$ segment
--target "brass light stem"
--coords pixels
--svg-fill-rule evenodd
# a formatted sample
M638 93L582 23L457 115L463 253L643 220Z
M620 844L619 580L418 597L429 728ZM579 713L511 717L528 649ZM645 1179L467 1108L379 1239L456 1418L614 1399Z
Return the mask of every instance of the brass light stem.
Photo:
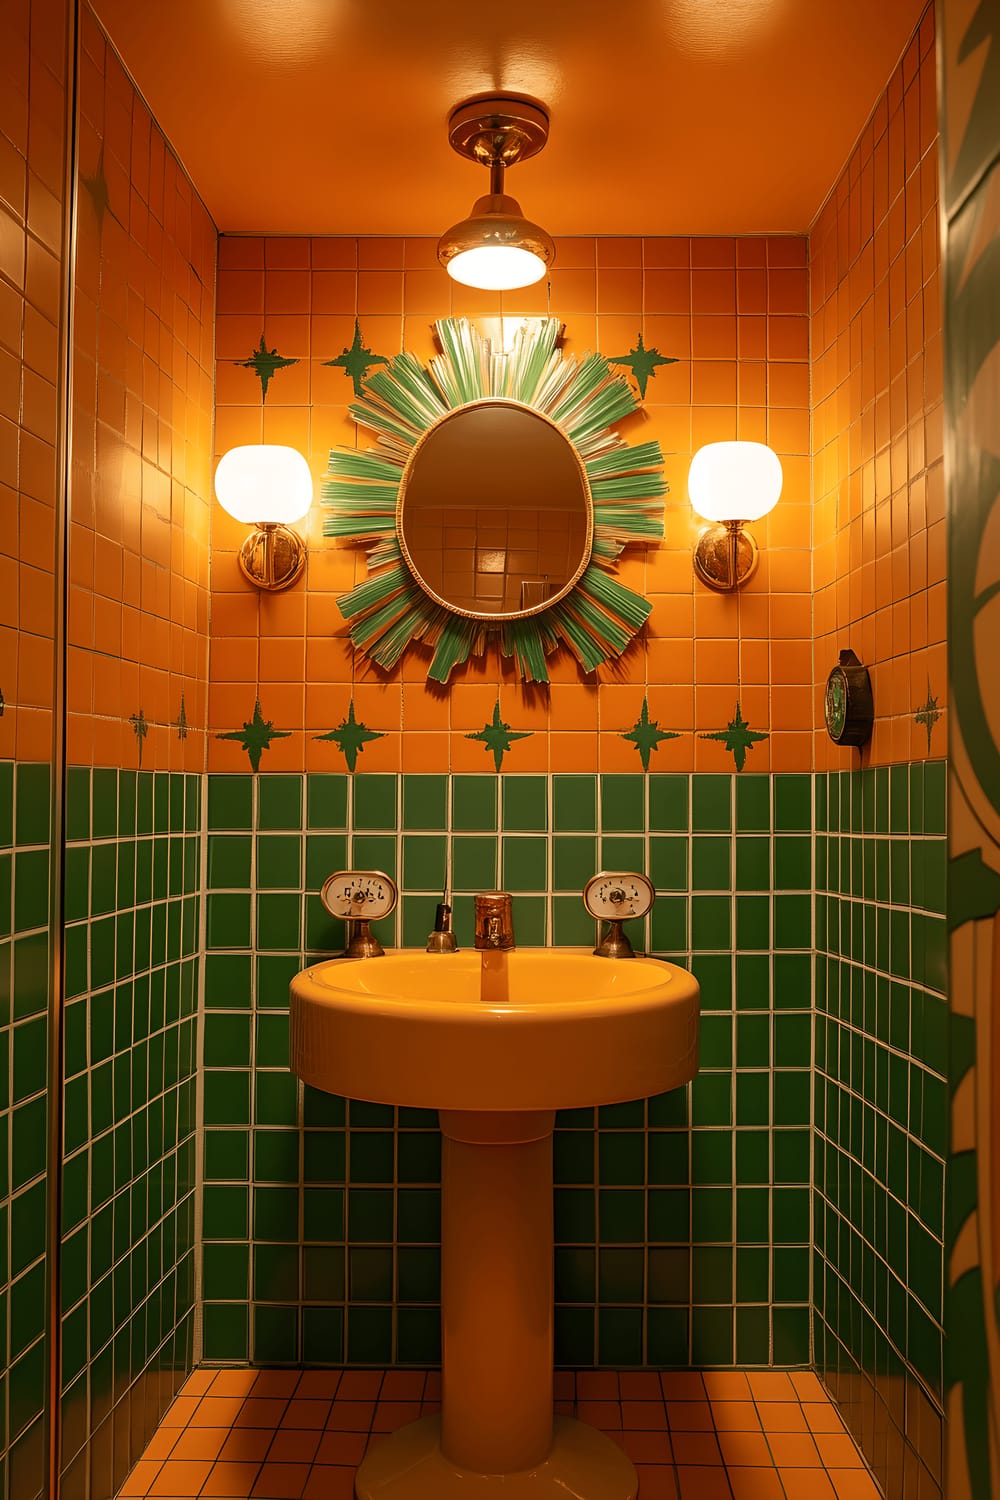
M726 525L729 532L730 550L730 561L728 585L730 590L736 590L739 580L739 540L741 528L741 521L728 521Z

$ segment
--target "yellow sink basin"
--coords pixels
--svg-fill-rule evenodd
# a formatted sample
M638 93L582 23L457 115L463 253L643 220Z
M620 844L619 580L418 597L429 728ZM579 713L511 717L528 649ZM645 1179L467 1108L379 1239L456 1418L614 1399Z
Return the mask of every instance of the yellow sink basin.
M546 1110L589 1106L647 1097L687 1083L697 1071L699 991L697 981L684 969L654 958L605 959L582 949L521 949L500 955L470 950L446 956L401 950L376 959L332 959L303 970L291 983L291 1068L305 1082L323 1091L376 1102L460 1111ZM509 998L481 998L485 956L488 994Z

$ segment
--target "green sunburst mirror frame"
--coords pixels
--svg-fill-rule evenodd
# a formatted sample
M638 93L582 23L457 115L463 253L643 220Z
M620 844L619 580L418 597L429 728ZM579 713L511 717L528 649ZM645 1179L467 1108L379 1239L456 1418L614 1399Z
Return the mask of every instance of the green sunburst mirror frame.
M496 641L503 656L513 657L524 681L547 683L547 656L564 644L587 674L623 652L650 614L649 601L614 579L614 564L626 545L663 537L662 498L669 490L662 473L663 455L656 440L629 445L611 426L636 411L640 403L622 375L612 373L608 360L596 352L577 361L556 349L562 323L551 318L524 325L509 352L497 352L468 320L444 319L434 325L442 352L425 365L405 351L367 379L363 396L348 407L353 419L377 437L373 449L333 449L323 487L324 534L367 546L369 578L337 600L355 645L386 671L392 669L410 644L420 643L434 651L427 677L446 684L454 668ZM408 563L401 540L401 504L409 462L427 434L450 415L475 403L509 404L540 413L571 443L585 479L592 524L589 555L571 588L552 603L513 617L458 612L428 592Z

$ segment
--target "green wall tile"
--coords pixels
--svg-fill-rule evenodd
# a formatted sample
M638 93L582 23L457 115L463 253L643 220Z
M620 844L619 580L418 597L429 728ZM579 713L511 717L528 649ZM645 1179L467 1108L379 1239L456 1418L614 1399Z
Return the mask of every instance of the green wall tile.
M595 831L597 826L597 778L593 776L557 774L552 777L553 828L560 833L574 831Z
M732 825L732 777L717 775L697 775L692 778L692 828L695 833L716 832L729 832Z
M228 830L247 830L251 828L253 817L253 777L241 775L208 775L207 812L209 829Z
M462 775L452 777L452 829L464 832L484 831L495 832L498 826L498 793L496 776Z
M603 831L642 831L645 826L646 813L645 802L645 777L638 775L603 775L600 780L601 824Z
M262 830L278 830L301 829L303 819L303 788L301 776L272 775L258 776L256 780L257 800L257 829Z
M306 825L310 830L347 829L347 809L348 777L341 774L314 773L306 777Z
M505 775L502 779L502 826L505 831L544 831L548 825L548 782L546 777L531 775Z
M649 791L649 826L651 832L687 831L689 827L689 780L687 776L664 774L652 774L648 777Z
M22 763L17 766L15 781L15 818L14 841L17 845L49 844L50 836L51 772L48 763Z

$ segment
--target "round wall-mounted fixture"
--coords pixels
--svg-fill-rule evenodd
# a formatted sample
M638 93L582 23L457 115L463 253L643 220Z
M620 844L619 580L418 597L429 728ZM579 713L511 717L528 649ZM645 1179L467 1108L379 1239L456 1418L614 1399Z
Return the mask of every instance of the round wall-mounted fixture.
M476 200L469 216L446 231L438 242L438 257L451 277L462 284L485 290L512 290L530 285L541 279L554 258L554 242L542 227L524 217L519 202L504 192L505 169L538 153L547 142L549 123L546 111L536 103L512 96L483 96L457 107L449 120L449 141L458 153L490 169L490 192Z
M747 583L756 570L760 549L746 526L768 514L777 502L782 488L782 469L777 455L765 444L748 441L723 441L707 444L696 452L689 468L688 487L692 508L712 524L700 534L694 556L694 572L702 583L718 592L732 592Z
M313 481L306 459L294 449L283 445L255 444L231 448L219 461L215 477L215 491L220 504L236 521L254 527L241 546L237 560L245 579L264 591L277 591L290 586L300 575L305 563L305 546L301 536L289 524L306 516L313 498Z

